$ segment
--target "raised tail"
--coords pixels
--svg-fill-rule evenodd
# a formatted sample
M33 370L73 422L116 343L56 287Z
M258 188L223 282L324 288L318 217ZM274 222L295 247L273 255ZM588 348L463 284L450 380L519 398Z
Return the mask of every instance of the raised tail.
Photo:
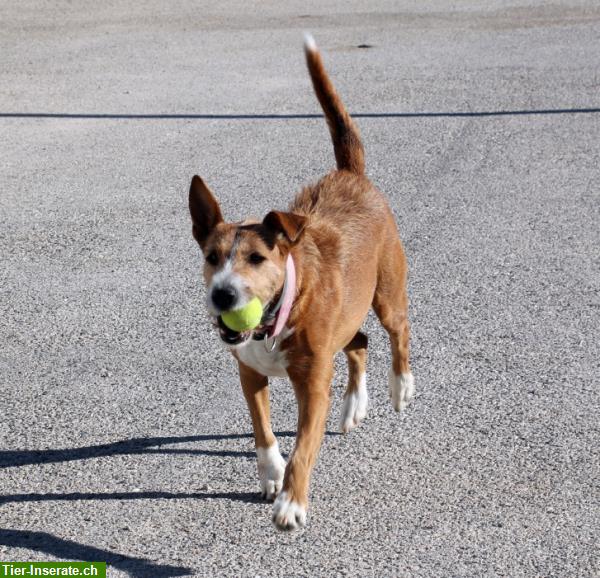
M305 35L305 51L307 64L315 92L323 110L330 130L338 169L344 169L357 174L364 174L365 169L364 152L358 129L344 106L331 81L324 67L322 59L312 35Z

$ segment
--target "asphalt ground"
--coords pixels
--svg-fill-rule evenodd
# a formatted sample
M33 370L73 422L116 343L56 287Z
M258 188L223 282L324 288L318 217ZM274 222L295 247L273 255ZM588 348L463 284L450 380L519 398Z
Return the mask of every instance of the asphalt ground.
M596 576L600 571L599 303L600 8L596 2L368 2L203 3L189 2L3 2L0 10L0 560L107 560L110 576ZM313 478L307 528L295 533L278 533L270 522L270 505L260 502L250 424L234 366L204 314L199 252L191 237L186 197L191 175L200 173L215 191L231 221L284 207L301 185L316 180L334 165L333 150L302 60L302 31L313 32L335 83L363 132L369 176L390 198L409 257L413 364L418 394L404 414L395 414L387 398L388 344L374 316L368 317L370 410L362 426L345 437L336 432L347 369L339 359L328 430ZM293 447L296 413L292 389L284 379L272 379L273 426L285 454Z

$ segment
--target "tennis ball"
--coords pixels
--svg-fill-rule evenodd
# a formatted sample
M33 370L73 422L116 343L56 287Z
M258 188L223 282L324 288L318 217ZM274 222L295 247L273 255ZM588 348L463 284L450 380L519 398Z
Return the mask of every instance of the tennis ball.
M259 325L262 318L263 312L261 301L255 296L247 305L240 309L232 311L228 311L221 314L222 321L228 328L234 331L241 332L247 331L253 329Z

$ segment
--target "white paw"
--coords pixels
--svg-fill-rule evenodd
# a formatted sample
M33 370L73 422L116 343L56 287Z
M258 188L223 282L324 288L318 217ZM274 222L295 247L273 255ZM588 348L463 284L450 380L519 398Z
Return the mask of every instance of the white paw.
M346 395L344 397L341 415L340 426L342 432L347 433L361 422L366 415L368 402L368 396L366 386L366 374L363 373L360 378L358 387L356 391Z
M414 382L414 378L412 373L403 373L399 375L394 374L393 370L390 370L389 377L389 391L393 407L397 411L404 409L414 394L415 387Z
M283 491L276 499L273 506L273 521L278 528L282 530L294 530L304 526L306 522L306 511L305 507L294 501L288 499L287 492Z
M280 454L277 441L273 445L267 448L257 448L257 461L261 492L262 497L272 501L281 490L282 486L286 463Z

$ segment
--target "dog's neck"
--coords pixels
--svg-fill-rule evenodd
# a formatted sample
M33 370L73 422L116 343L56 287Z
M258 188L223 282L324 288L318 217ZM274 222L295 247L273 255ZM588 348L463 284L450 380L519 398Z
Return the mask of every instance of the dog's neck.
M276 304L269 310L264 321L268 326L265 336L271 338L277 337L282 331L289 317L296 293L297 287L297 280L295 264L290 252L286 259L285 275L283 286Z
M296 271L294 261L290 252L286 260L286 270L284 283L281 296L276 306L276 316L273 328L270 332L270 337L277 337L282 331L289 317L293 304L296 292Z

